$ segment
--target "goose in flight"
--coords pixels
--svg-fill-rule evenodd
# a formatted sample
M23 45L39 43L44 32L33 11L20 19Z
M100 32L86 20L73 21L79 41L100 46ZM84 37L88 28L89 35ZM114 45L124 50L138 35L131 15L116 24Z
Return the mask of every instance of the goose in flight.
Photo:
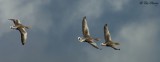
M21 41L23 46L26 42L27 37L27 33L25 29L25 28L28 29L30 28L27 26L22 25L20 21L21 20L15 19L7 19L13 21L14 25L15 26L10 26L11 29L19 30L19 31L21 35Z
M114 42L112 41L108 28L107 24L105 24L104 29L104 34L105 42L100 44L102 45L100 46L105 46L110 47L116 50L121 50L115 47L115 46L120 44L116 42Z
M90 35L89 30L86 19L86 15L84 18L83 16L82 25L82 29L83 37L78 37L78 40L81 42L87 42L88 43L97 49L100 49L101 50L94 41L95 39L95 41L99 41L99 39L97 38L92 38Z

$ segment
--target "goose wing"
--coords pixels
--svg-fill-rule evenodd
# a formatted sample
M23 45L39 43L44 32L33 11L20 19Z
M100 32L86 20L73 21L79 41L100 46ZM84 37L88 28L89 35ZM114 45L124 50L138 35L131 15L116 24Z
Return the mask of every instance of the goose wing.
M21 34L21 40L23 46L26 42L27 37L27 33L25 29L26 28L18 28L18 29Z
M17 19L16 22L19 24L21 24L20 20Z
M111 41L111 39L110 32L109 32L107 24L105 24L104 29L104 37L106 42Z
M15 19L7 19L13 21L14 24L16 25L20 24L17 22L21 22L19 20Z
M82 30L84 37L86 37L90 36L89 30L86 19L86 15L84 18L83 16L82 25Z
M99 49L98 45L94 42L90 43L88 43L94 47L94 48Z

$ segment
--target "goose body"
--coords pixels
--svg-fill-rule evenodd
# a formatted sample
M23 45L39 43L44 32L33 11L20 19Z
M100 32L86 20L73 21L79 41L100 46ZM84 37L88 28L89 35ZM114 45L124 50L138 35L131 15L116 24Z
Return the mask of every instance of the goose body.
M114 42L112 41L109 30L108 31L108 27L106 23L104 26L104 34L105 42L100 44L102 45L100 46L105 46L110 47L116 50L121 50L115 47L115 46L120 44L116 42Z
M86 17L87 16L83 17L82 24L82 29L83 37L78 37L78 40L81 42L86 42L93 46L95 48L100 49L94 41L94 40L98 41L98 39L97 38L93 38L90 36L89 29L87 23Z
M8 19L12 21L13 21L14 25L14 26L9 27L12 29L15 29L19 31L21 35L21 42L23 46L26 42L27 38L27 31L24 29L27 28L28 29L30 27L25 26L20 23L20 20L16 19Z

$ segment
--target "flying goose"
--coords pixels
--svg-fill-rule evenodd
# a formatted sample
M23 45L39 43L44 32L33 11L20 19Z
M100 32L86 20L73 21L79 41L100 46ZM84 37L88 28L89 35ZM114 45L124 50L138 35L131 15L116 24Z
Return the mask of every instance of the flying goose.
M16 19L7 19L12 21L13 21L13 22L15 26L10 26L11 29L19 30L19 31L21 35L21 40L23 46L26 42L27 37L27 33L25 29L25 28L29 29L30 28L21 24L20 20Z
M115 46L120 44L116 42L114 42L112 41L108 28L107 24L105 24L104 27L104 34L105 42L100 44L102 45L100 46L105 46L110 47L116 50L121 50L115 47Z
M93 46L94 47L98 49L100 49L94 41L94 40L99 41L99 39L97 38L92 38L90 35L89 30L86 19L86 15L84 18L83 16L82 25L82 29L83 37L78 37L78 40L81 42L86 42Z

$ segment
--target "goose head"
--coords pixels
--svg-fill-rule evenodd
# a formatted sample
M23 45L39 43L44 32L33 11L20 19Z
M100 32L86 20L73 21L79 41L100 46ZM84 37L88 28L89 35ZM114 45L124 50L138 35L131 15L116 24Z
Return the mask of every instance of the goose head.
M86 40L84 38L78 37L78 41L83 42Z
M101 43L101 46L106 46L106 44L105 43Z

